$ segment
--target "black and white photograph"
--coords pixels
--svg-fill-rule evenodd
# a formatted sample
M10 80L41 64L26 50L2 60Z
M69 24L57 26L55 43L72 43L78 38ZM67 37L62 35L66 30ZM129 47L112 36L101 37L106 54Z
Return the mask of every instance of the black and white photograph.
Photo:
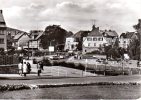
M74 99L93 100L102 100L109 99L113 100L117 99L130 100L128 99L137 100L141 100L141 0L0 0L0 99L18 99L38 100L47 99L45 100L54 99L61 99L65 100L69 99L74 100Z

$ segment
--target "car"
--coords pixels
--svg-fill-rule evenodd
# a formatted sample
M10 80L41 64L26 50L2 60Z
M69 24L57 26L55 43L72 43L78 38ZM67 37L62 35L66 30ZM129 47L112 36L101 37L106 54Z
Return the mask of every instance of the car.
M55 55L51 56L49 56L49 59L52 60L58 60L59 58L59 56Z
M66 57L64 55L60 55L59 57L60 59L64 59Z

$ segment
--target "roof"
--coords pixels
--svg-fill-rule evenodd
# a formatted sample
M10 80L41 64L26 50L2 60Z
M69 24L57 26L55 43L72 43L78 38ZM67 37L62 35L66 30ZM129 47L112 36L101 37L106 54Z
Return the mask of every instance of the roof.
M25 32L17 29L16 29L8 27L7 28L6 30L11 34L9 35L14 36L19 33L23 33Z
M25 34L28 34L26 32L22 32L21 34L19 31L19 33L15 35L14 40L18 40L19 39Z
M108 36L117 37L118 35L116 31L110 30L105 32Z
M35 40L37 40L45 33L43 32L39 32L39 33Z
M102 34L99 29L99 27L96 28L94 25L92 31L87 35L90 36L102 36Z
M126 35L127 38L130 38L136 33L132 32L127 32Z
M120 39L121 37L126 38L130 38L136 33L134 32L126 32L128 33L123 33L120 35Z
M0 27L6 27L6 25L2 12L2 10L0 10Z
M79 31L73 35L73 37L80 38L83 36L87 36L90 31L85 31L81 30Z

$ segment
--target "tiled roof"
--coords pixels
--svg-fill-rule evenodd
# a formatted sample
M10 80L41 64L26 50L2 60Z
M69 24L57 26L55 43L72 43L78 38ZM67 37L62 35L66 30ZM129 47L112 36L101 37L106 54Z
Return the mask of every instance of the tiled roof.
M118 36L118 35L116 31L109 30L109 31L104 32L109 36L116 37Z
M125 38L130 38L136 33L134 32L129 32L125 33L123 33L119 36Z
M81 30L79 31L73 35L73 37L80 38L83 36L87 36L90 31L85 31Z
M35 40L37 40L45 33L43 32L39 32L39 33Z
M98 30L93 30L87 35L90 36L102 36L102 33Z

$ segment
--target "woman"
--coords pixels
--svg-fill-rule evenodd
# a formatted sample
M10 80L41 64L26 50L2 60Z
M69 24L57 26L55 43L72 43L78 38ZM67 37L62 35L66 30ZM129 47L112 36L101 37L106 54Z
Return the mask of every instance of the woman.
M42 68L40 64L40 62L38 62L37 65L37 74L39 77L42 69Z
M26 62L24 62L23 67L23 72L25 78L26 76L26 75L28 72L28 68Z
M22 77L23 69L23 63L21 61L18 65L19 72L19 76L20 74Z

